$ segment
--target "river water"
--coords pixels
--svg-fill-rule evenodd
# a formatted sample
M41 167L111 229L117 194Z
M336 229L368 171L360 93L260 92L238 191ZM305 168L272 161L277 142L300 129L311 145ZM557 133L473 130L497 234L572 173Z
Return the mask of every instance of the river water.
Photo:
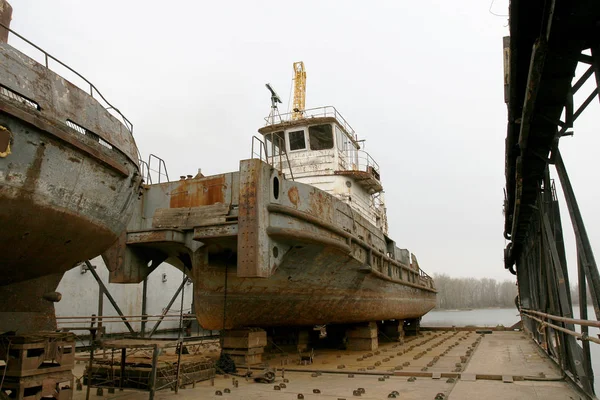
M421 325L425 327L434 327L432 326L447 327L454 326L458 327L471 326L492 327L502 325L508 328L520 320L519 312L514 308L494 308L492 309L454 310L435 310L428 313L422 318ZM592 367L596 377L595 387L596 393L600 393L600 345L590 342L590 346L592 359ZM600 329L591 327L590 326L589 331L590 336L594 335L596 338L600 333ZM595 314L592 307L588 307L588 319L594 319ZM574 318L579 318L579 306L573 306ZM580 332L580 328L576 325L576 330Z

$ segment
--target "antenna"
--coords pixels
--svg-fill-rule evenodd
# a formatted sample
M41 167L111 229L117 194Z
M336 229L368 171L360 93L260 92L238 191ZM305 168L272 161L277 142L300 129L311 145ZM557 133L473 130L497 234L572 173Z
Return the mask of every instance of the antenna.
M282 103L282 102L280 98L276 92L268 82L265 86L271 93L271 111L269 115L269 119L271 120L271 124L275 124L275 115L277 115L281 121L281 118L278 109L277 103Z

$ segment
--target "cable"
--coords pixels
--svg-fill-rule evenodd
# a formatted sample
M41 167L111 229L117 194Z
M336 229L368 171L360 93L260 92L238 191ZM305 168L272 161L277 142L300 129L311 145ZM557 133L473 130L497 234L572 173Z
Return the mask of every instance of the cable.
M490 5L489 8L489 13L495 16L502 17L509 17L509 15L506 15L498 14L492 11L493 3L494 5L495 0L492 0Z

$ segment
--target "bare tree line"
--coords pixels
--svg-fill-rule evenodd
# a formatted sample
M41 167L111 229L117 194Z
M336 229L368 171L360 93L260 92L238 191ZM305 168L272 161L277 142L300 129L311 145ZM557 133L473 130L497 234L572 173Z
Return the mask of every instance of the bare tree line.
M488 278L457 278L451 277L445 274L434 274L434 280L438 291L436 308L441 309L462 309L496 307L515 307L515 298L517 295L517 289L516 282L507 280L498 282L494 279Z

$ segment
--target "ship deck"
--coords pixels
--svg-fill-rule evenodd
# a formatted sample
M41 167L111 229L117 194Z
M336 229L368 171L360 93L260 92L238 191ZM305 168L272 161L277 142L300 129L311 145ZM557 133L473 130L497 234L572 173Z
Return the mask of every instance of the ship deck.
M353 391L364 388L360 398L367 399L394 398L389 396L393 392L399 392L396 398L409 399L462 399L471 398L502 399L548 399L584 398L563 376L559 368L538 347L524 331L495 331L485 334L477 333L474 329L459 329L455 330L438 330L422 331L420 335L408 338L403 345L395 343L380 343L379 349L375 352L335 350L316 350L313 365L298 365L296 354L279 352L267 355L269 367L278 368L275 383L266 384L238 378L239 387L232 386L232 376L217 375L213 382L204 381L175 393L169 390L157 391L155 399L167 399L225 398L232 399L297 399L301 393L304 399L348 399L357 397ZM109 395L110 398L129 399L148 399L148 392L125 391ZM207 353L214 355L217 343L204 346ZM83 391L76 391L73 399L85 399L85 386ZM82 376L84 366L82 362L73 372L77 376ZM263 368L253 368L255 376ZM239 372L243 373L247 370L240 367Z

